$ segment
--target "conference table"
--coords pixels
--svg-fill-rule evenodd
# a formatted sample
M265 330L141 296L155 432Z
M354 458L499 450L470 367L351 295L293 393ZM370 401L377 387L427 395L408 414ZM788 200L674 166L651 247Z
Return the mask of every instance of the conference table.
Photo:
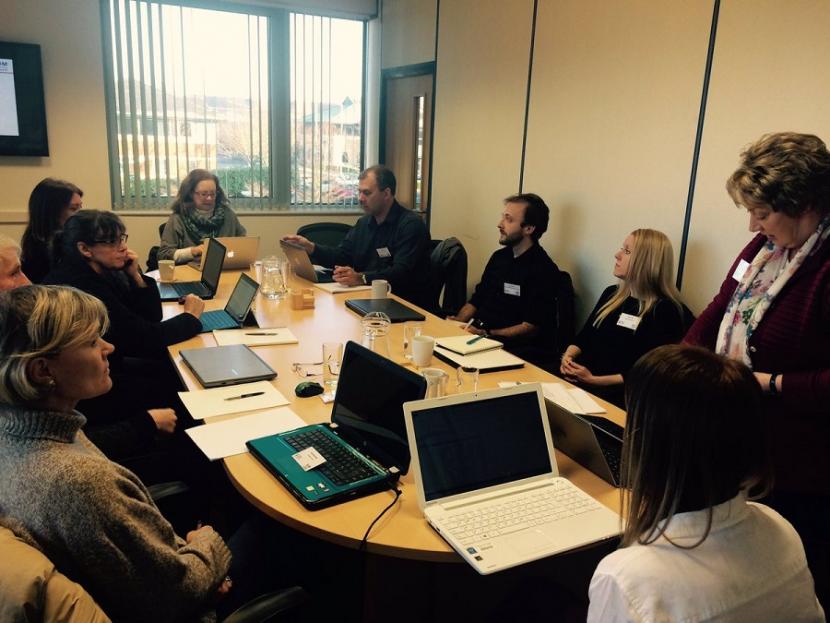
M323 403L320 397L297 398L294 387L305 379L293 371L292 364L320 362L323 342L362 341L361 318L344 305L348 298L370 298L369 290L332 294L314 287L314 309L292 310L289 298L270 300L258 293L253 311L260 327L288 327L299 340L294 344L255 347L254 351L278 373L273 385L291 402L290 408L307 423L329 422L332 405ZM246 453L224 458L224 467L234 486L256 508L285 525L313 537L348 548L358 548L369 525L394 498L390 491L382 492L316 511L307 510L251 455ZM426 522L417 504L416 486L411 472L401 477L402 494L399 501L374 527L367 540L367 551L381 558L394 558L433 563L459 563L463 561ZM559 472L598 501L617 512L620 507L620 491L558 451L556 455ZM541 382L564 381L527 362L523 368L480 375L479 389L496 388L501 381ZM206 333L170 347L170 354L186 387L191 390L202 388L178 353L183 349L216 346L213 334ZM407 302L401 301L424 314L423 334L437 337L458 335L463 332L459 323L440 318ZM206 310L223 308L241 271L222 272L216 296L206 302ZM393 323L388 338L390 358L402 365L410 365L403 354L403 323ZM607 411L605 417L623 426L626 414L616 406L595 398ZM177 266L175 281L199 280L199 273L187 266ZM291 289L313 288L311 283L289 274L288 285ZM164 306L165 318L181 312L181 306L167 302ZM443 368L455 378L452 367L433 356L431 367ZM455 383L450 382L449 393L455 392ZM368 392L373 379L366 378Z

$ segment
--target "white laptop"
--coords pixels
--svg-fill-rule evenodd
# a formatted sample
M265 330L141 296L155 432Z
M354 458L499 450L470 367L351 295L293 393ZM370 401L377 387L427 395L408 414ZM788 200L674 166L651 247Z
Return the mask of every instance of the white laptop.
M221 237L215 238L226 247L226 251L225 260L223 266L223 270L232 270L247 269L256 261L259 247L259 237L252 237ZM204 255L190 263L194 268L201 270L201 260Z
M419 505L428 521L455 550L481 574L487 574L620 535L620 517L559 475L541 387L537 382L514 387L404 403L404 411Z

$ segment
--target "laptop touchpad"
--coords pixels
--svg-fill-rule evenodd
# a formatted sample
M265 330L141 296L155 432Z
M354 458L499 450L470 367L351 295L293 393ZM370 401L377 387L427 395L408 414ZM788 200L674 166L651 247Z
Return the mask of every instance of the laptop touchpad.
M555 547L556 543L550 536L541 530L536 528L512 535L509 538L508 544L516 550L520 555L526 555L543 550L549 550Z

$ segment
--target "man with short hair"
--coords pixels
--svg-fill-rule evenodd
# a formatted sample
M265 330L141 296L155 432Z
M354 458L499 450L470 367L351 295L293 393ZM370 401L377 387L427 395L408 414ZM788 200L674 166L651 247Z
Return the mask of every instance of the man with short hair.
M558 361L559 351L567 345L573 331L573 291L568 274L561 272L538 242L548 225L550 209L538 195L527 193L507 197L498 227L500 233L499 242L504 248L493 253L471 298L452 319L470 323L467 329L471 333L488 336L503 342L507 350L531 362L542 366Z
M282 239L301 245L308 253L314 263L334 268L333 277L338 283L348 286L370 284L373 279L385 279L391 284L393 293L420 306L429 308L434 304L429 295L429 265L430 238L422 219L415 213L401 206L395 199L396 181L393 172L383 165L375 165L364 170L359 177L359 202L366 214L360 218L337 247L316 244L299 235L287 235Z
M4 235L0 235L0 291L4 291L31 284L31 282L21 268L20 256L21 250L19 244L12 239Z

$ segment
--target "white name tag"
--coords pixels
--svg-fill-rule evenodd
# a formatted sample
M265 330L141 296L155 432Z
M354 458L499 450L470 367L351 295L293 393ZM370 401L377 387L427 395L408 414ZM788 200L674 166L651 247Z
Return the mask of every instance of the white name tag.
M516 284L513 284L505 282L504 285L504 293L508 295L515 296L521 296L521 292L520 285Z
M641 320L640 317L625 313L622 313L618 320L617 325L629 329L636 330Z
M304 471L308 471L326 462L325 458L320 455L318 451L313 447L309 447L292 455L292 458L301 466Z
M377 255L382 258L386 258L391 257L391 253L387 247L376 248Z
M742 279L746 271L749 267L750 263L742 259L739 262L732 276L736 281L740 282Z

